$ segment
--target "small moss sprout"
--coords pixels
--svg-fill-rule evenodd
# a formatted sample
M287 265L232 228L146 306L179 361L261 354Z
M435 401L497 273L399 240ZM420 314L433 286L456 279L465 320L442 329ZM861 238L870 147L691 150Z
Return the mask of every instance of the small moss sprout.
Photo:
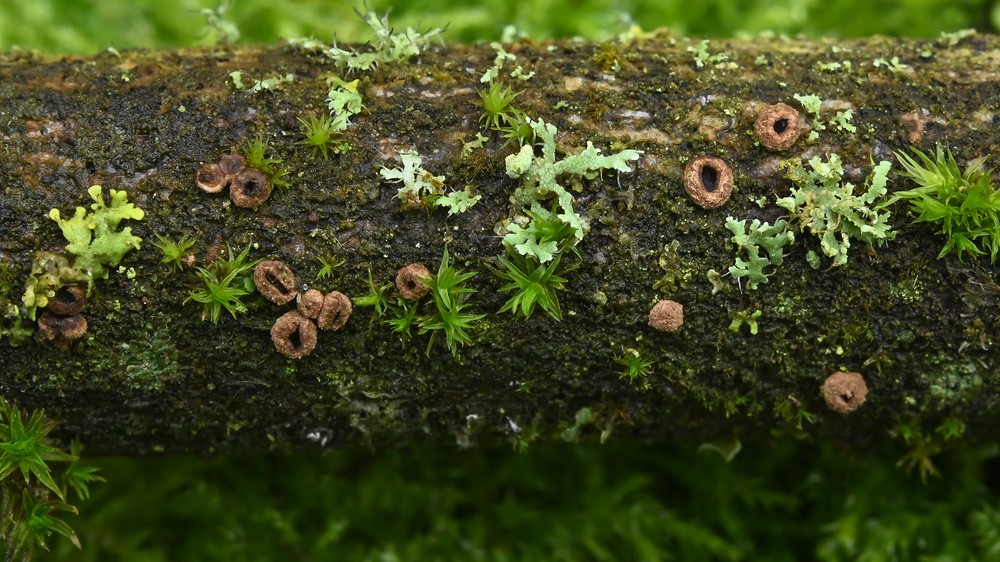
M197 274L204 285L190 291L188 297L184 302L194 301L203 304L202 320L210 320L214 325L219 322L222 311L226 310L235 318L238 313L245 313L247 309L242 299L255 290L251 271L260 260L247 263L246 260L251 246L247 245L243 251L235 255L231 247L227 246L228 258L219 259L206 268L197 267Z
M351 147L348 143L338 138L339 130L334 127L334 119L326 115L318 116L311 116L308 121L300 117L298 119L302 125L304 138L297 143L309 147L310 147L314 158L321 154L324 160L328 160L331 151L335 154L340 154L348 151Z
M639 351L633 348L624 348L622 354L615 357L615 362L624 367L619 378L626 379L632 382L645 377L650 374L653 361L644 360Z
M184 266L184 259L187 255L188 250L194 245L195 241L186 234L176 241L171 240L157 233L155 235L159 241L152 243L164 254L159 263L168 264L174 264L178 269L183 270Z
M486 130L495 130L500 131L514 123L515 119L520 112L511 103L523 92L517 92L500 82L490 83L489 89L479 90L480 101L476 104L484 110L480 118L480 122L485 121L484 126Z
M269 142L263 134L259 134L242 146L241 150L246 158L246 167L258 169L266 175L271 184L277 187L288 187L287 177L290 172L284 165L282 159L269 157L268 154Z
M501 287L500 291L506 293L514 293L499 311L520 314L525 318L529 318L537 305L556 320L562 320L562 313L556 291L564 290L567 279L557 274L560 266L561 255L556 255L547 265L536 258L523 256L515 252L508 251L509 259L501 257L500 262L505 268L497 274L511 282Z

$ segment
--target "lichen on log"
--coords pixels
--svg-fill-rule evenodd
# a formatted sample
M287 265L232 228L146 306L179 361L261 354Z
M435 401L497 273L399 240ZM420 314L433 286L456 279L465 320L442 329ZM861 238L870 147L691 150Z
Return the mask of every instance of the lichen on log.
M0 54L0 182L0 251L6 304L17 304L37 251L59 251L65 243L48 211L85 205L91 184L125 190L147 217L131 229L143 242L87 299L88 335L63 351L40 337L0 342L0 394L25 407L45 409L96 453L203 452L315 448L359 444L391 446L440 441L469 445L557 438L586 406L594 417L583 438L710 439L787 434L874 444L902 431L942 441L938 427L965 427L967 438L996 437L1000 376L994 342L1000 329L1000 287L989 259L936 259L941 243L927 224L914 224L901 204L891 209L895 240L874 249L855 242L843 267L810 267L805 255L820 246L815 237L798 236L766 283L751 291L724 274L736 259L725 217L775 223L788 213L773 203L792 189L779 162L838 154L848 181L860 186L876 161L893 160L893 151L946 143L962 164L997 150L998 38L976 34L953 44L906 40L817 41L757 38L701 43L662 33L621 42L523 41L504 46L533 77L525 81L501 72L524 113L558 127L559 158L580 152L590 142L606 155L630 148L644 152L631 173L608 172L573 183L574 207L589 221L589 232L566 263L561 322L537 311L529 318L498 312L507 298L497 275L505 223L522 211L510 200L520 183L506 174L505 157L516 152L493 132L480 148L462 151L480 130L480 77L497 53L487 45L434 46L409 63L351 75L365 103L341 137L352 149L323 158L303 144L300 119L326 114L331 61L286 45L157 52L104 53L92 58L16 53ZM440 341L425 351L427 334L404 339L360 306L340 331L323 331L309 356L289 360L272 345L270 327L295 304L279 306L254 293L246 313L211 324L185 298L199 282L192 266L206 266L219 252L251 244L251 259L284 261L307 286L357 297L394 280L399 268L417 262L434 271L447 246L453 264L474 272L469 311L486 316L471 329L473 343L453 356ZM236 208L225 193L208 194L195 187L197 172L261 135L291 173L257 208ZM468 187L482 199L466 212L449 215L444 208L407 209L378 171L397 167L405 149L423 155L422 166L454 191ZM704 210L689 198L682 183L686 162L701 155L720 158L732 169L735 188L722 207ZM793 145L774 153L758 141L755 129L759 112L780 102L799 110L803 132ZM826 408L822 381L836 371L863 373L868 391L864 405L847 415ZM683 326L673 333L648 326L650 308L662 298L683 304ZM163 264L154 237L195 239L186 267ZM274 90L251 93L233 87L233 71L255 78L295 75ZM639 378L624 377L619 359L626 351L651 364ZM808 111L795 95L820 98L819 114ZM906 189L906 181L892 171L888 190ZM320 278L321 260L344 260Z

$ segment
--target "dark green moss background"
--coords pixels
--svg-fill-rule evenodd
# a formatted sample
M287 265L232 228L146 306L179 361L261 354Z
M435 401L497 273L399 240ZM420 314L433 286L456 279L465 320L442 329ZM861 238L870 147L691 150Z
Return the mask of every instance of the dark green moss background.
M743 443L743 450L728 464L720 455L664 444L628 443L611 438L606 445L596 444L596 435L585 435L586 445L532 445L525 454L504 450L433 448L410 451L337 451L325 456L272 456L221 458L96 459L108 480L71 520L86 547L82 553L53 538L55 552L35 559L112 561L223 560L510 561L651 560L1000 561L1000 446L988 443L969 444L933 457L943 477L923 484L896 464L908 452L902 444L880 450L849 450L835 443L807 444L782 435L770 441ZM447 41L499 39L507 22L533 37L563 36L610 37L634 22L646 29L668 26L685 35L713 37L770 31L791 34L861 36L875 33L929 37L967 27L991 32L1000 22L1000 3L983 0L902 0L891 2L809 0L697 2L539 0L535 3L483 1L448 7L432 1L396 2L393 23L425 27L448 24ZM210 41L200 9L218 5L213 1L6 0L0 4L0 49L35 48L57 52L94 53L110 47L170 48ZM243 42L273 42L282 37L306 35L345 41L361 36L361 25L348 2L237 0L226 15L240 28ZM370 2L369 7L384 12L387 2Z

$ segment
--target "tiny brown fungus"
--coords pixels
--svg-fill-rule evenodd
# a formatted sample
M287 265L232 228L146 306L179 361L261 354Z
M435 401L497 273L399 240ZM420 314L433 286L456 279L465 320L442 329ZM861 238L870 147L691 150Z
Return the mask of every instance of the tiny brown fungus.
M323 306L324 300L324 296L321 291L314 289L309 289L300 294L297 305L298 312L309 319L314 320L318 318Z
M297 311L289 311L277 319L271 330L272 340L277 350L287 357L298 359L309 355L316 346L318 334L316 325Z
M229 179L221 170L219 164L202 164L199 168L196 175L196 184L198 188L207 193L220 193L229 183Z
M67 351L72 342L83 337L88 332L88 323L85 317L80 314L75 314L67 316L58 315L46 310L38 319L38 324L40 331L45 338L54 342L59 349Z
M784 103L778 103L769 106L760 112L755 123L756 136L763 146L772 151L782 151L791 147L798 139L802 131L799 114L796 109Z
M241 154L225 154L220 159L218 164L220 171L230 179L241 172L246 168L246 160Z
M398 271L395 283L400 294L406 299L415 301L420 299L430 290L423 280L431 279L431 273L423 264L417 263L412 263L405 266Z
M824 382L821 389L824 398L829 408L840 413L849 413L860 407L865 401L868 390L863 376L856 372L844 372L838 371L830 375Z
M650 311L649 316L648 325L658 330L670 332L676 332L683 324L683 305L675 301L663 299L657 302Z
M69 285L62 287L55 292L54 296L48 299L46 309L54 314L66 316L72 315L80 313L86 303L86 293L85 289L77 285Z
M236 206L244 208L254 208L259 206L267 200L271 191L271 186L267 176L264 172L255 168L247 168L236 175L233 179L230 186L230 197Z
M350 298L338 291L333 291L325 295L322 309L317 320L319 328L326 330L338 330L344 326L350 317L353 308Z
M286 304L299 294L297 280L293 272L282 262L275 260L263 260L256 266L253 277L257 290L268 299L277 304Z
M731 196L734 183L734 178L732 170L723 160L715 157L701 155L689 161L683 173L684 188L697 205L706 209L714 209L724 204Z

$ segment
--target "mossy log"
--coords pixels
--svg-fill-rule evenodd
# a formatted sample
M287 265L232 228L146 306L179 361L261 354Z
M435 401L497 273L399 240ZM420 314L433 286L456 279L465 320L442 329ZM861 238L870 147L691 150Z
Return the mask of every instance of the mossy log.
M837 42L773 39L698 42L662 34L620 42L520 42L504 47L514 55L499 76L521 94L515 102L525 113L557 125L560 157L592 143L606 154L629 148L644 151L632 174L612 172L573 185L576 207L591 225L575 256L567 255L561 322L538 310L528 319L499 311L509 296L500 292L503 223L521 211L510 199L520 183L506 174L504 158L515 151L492 133L481 148L461 154L480 129L479 79L497 54L489 45L434 46L417 59L355 74L365 107L342 137L353 149L325 160L302 145L300 118L325 114L331 60L286 45L159 52L109 52L86 58L17 52L0 56L0 111L2 115L0 246L6 300L18 304L37 251L59 251L66 242L48 212L89 205L88 186L124 189L146 217L130 226L144 242L94 287L85 310L89 333L64 352L41 336L0 341L0 394L28 409L42 408L97 453L200 452L325 448L345 445L403 446L435 441L470 445L566 438L712 441L783 434L872 445L899 435L931 448L961 438L999 438L1000 358L992 346L1000 331L1000 290L990 258L937 258L943 243L929 224L915 224L901 203L892 208L896 239L878 248L855 242L845 266L810 268L805 255L820 246L816 237L801 233L765 282L752 291L726 273L736 256L725 218L776 220L788 213L773 203L792 188L778 164L783 160L839 154L851 182L860 187L873 162L894 160L893 151L947 144L961 164L997 150L1000 38L978 35L932 41L875 39ZM357 306L344 329L320 333L315 351L299 360L277 353L269 329L293 304L278 306L254 294L245 313L206 323L199 304L184 301L201 282L195 272L228 244L237 250L251 244L250 259L281 259L308 285L357 297L367 294L369 270L376 285L392 283L400 266L420 261L434 272L447 246L453 264L474 272L468 311L486 315L471 331L472 342L453 357L441 340L426 350L427 334L404 341L366 307ZM237 208L224 193L209 195L195 188L195 171L259 135L290 170L289 187L278 189L257 209ZM470 211L450 216L441 208L403 210L395 185L379 176L405 148L418 151L427 170L483 197ZM710 211L694 205L682 185L685 162L701 154L723 159L734 171L735 189L729 202ZM782 101L796 108L818 137L772 153L757 140L753 125L761 109ZM834 371L861 372L868 386L867 402L849 415L828 409L820 385ZM676 333L658 331L647 325L651 307L662 298L683 304L684 324ZM186 267L162 263L155 235L196 240ZM251 93L233 88L232 71L241 71L244 81L295 74L281 89ZM646 374L631 380L617 360L634 354L651 363ZM824 100L819 119L805 113L793 95L815 95ZM854 130L816 124L850 108ZM345 261L330 278L317 280L321 257ZM894 164L889 191L912 188ZM508 74L519 65L534 76L524 82Z

